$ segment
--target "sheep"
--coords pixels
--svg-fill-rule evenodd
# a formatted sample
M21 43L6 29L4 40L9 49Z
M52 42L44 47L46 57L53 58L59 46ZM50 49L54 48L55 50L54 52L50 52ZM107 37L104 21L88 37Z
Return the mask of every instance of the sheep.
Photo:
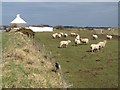
M53 36L51 37L56 38L56 35L54 34L51 35Z
M89 43L89 39L87 38L80 38L80 41L83 43L88 44Z
M93 36L92 34L93 39L95 39L95 41L98 37L98 36L94 34Z
M107 39L110 39L108 40L112 39L112 36L111 35L106 35Z
M75 39L80 39L80 35L78 33Z
M61 36L65 35L61 32L58 34L61 34Z
M75 45L81 44L81 41L80 40L75 38Z
M76 33L70 33L71 36L76 36Z
M60 38L61 38L62 35L61 34L57 34L57 37Z
M112 28L108 28L108 31L112 30L110 29Z
M105 47L105 46L107 42L105 39L103 42L100 42L98 43L100 47L100 49Z
M71 41L69 40L65 41L61 41L60 44L60 48L64 47L65 45L65 49L67 47L70 42L71 44Z
M100 42L96 44L91 44L91 46L90 47L92 52L97 51L98 51L102 48L104 48L107 42L105 39L103 42Z
M90 46L91 52L98 51L100 50L100 44L91 44Z
M69 35L66 33L65 32L64 37L67 37Z
M55 39L57 37L58 33L55 33L51 36Z

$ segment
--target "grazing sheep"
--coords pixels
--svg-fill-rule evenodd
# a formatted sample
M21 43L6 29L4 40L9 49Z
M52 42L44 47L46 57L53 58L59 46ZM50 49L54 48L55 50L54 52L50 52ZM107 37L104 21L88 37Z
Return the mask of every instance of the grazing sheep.
M64 35L61 31L60 33L62 37Z
M64 47L65 45L65 49L67 47L70 42L71 44L71 41L69 40L65 41L61 41L60 44L60 48Z
M75 38L75 45L77 45L81 44L81 41L80 40Z
M100 45L98 44L91 44L90 46L91 52L98 51L100 50Z
M112 36L111 35L106 35L107 39L110 39L108 40L112 39Z
M55 33L51 36L55 39L57 37L58 33Z
M60 37L63 35L59 34L57 36L58 38L62 38Z
M80 39L80 35L78 33L75 39Z
M96 34L92 35L93 39L95 39L95 41L98 37L98 35L94 35Z
M107 42L105 39L103 42L100 42L98 43L100 47L100 49L105 47L105 46Z
M89 39L87 38L80 38L80 41L83 43L88 44L89 43Z
M76 36L76 33L70 33L71 36Z
M69 35L66 33L65 32L64 37L67 37Z
M112 30L110 29L112 28L108 28L108 31Z

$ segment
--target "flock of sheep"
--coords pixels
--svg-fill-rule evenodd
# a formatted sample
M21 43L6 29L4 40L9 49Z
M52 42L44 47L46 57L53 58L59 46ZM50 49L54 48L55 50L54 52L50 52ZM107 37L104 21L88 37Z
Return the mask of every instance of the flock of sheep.
M87 38L81 38L79 34L78 33L74 33L72 32L71 31L70 36L75 37L74 41L75 45L84 44L88 44L89 43L89 39ZM90 45L90 51L93 52L99 51L100 49L104 48L107 42L107 40L106 40L93 44ZM54 39L64 37L68 37L68 35L69 34L60 32L58 33L54 33L52 36ZM65 48L67 47L70 42L71 44L71 40L62 40L64 41L60 41L60 46L58 47L62 48L66 47ZM98 39L98 35L93 34L92 36L94 40ZM106 38L110 40L111 38L112 40L112 36L110 35L106 35Z

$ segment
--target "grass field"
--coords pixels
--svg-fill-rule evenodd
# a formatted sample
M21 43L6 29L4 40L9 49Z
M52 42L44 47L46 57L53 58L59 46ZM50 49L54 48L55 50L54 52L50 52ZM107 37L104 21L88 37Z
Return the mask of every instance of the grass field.
M4 50L4 47L7 47L7 42L9 38L9 37L8 33L3 33L1 34L2 36L1 35L2 41L2 46Z
M2 89L3 88L61 88L59 87L63 88L67 87L67 84L60 74L61 73L56 73L52 71L54 68L54 64L53 66L49 59L46 59L42 53L42 52L39 51L35 49L32 39L29 38L25 35L21 33L17 32L3 32L3 38L2 36L3 42L2 59L2 63L0 64L2 67L2 75L0 73L0 80L2 76ZM1 81L0 83L1 85Z
M99 39L97 40L92 40L92 39L91 35L95 32L87 30L81 31L61 30L57 30L53 32L49 32L37 33L36 32L35 39L40 45L44 45L44 47L47 51L48 53L51 52L52 52L52 58L58 62L60 63L62 69L62 73L64 77L72 86L72 87L77 88L113 88L118 87L118 41L117 37L113 36L113 39L107 41L106 47L98 52L94 53L90 52L86 52L90 49L90 44L93 43L97 43L100 41L104 41L102 40L106 39L105 35L99 35ZM75 32L79 33L81 37L87 37L90 39L90 43L88 45L84 45L74 46L74 38L70 36L66 38L54 39L52 39L52 34L56 32L65 32L69 34L71 33L69 32ZM69 39L73 42L69 44L67 48L58 48L60 40L67 40Z

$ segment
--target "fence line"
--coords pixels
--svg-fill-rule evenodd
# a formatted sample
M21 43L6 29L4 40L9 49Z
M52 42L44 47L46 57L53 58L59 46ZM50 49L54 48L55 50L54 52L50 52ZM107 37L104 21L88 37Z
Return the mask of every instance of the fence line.
M39 43L35 40L33 38L33 45L37 51L39 51L43 54L46 59L50 61L53 67L54 67L55 63L55 60L51 57L53 57L52 52L50 52L46 51L44 43L43 45ZM67 80L64 78L62 70L58 70L60 71L58 72L60 75L62 79L62 83L66 83L68 85L65 87L69 88L67 87L71 87L71 85L68 80Z

